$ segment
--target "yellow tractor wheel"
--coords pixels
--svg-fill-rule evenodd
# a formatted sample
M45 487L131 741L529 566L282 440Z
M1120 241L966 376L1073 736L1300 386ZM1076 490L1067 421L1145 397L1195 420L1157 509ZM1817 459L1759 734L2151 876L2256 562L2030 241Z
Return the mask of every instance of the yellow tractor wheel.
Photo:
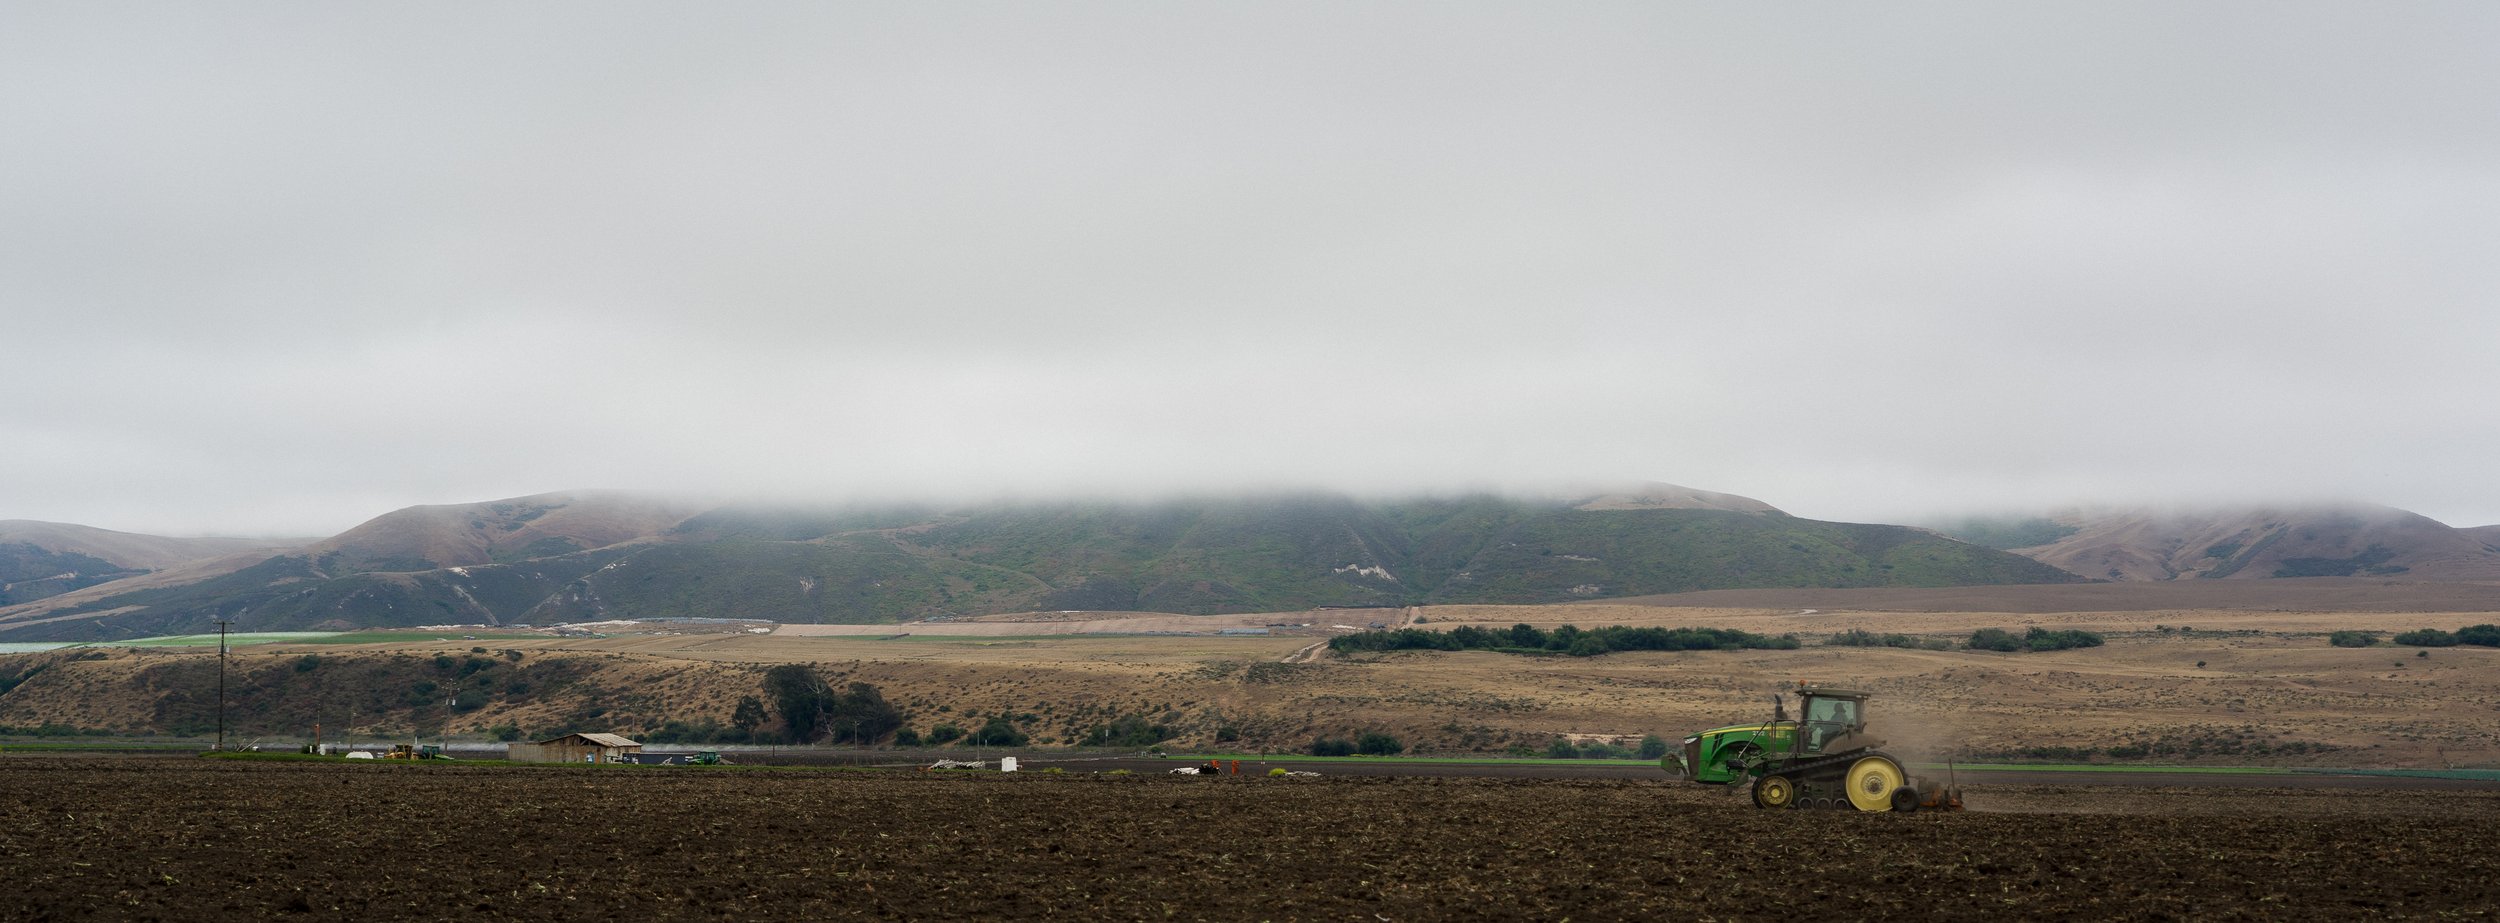
M1844 778L1849 803L1862 812L1881 812L1891 810L1893 792L1904 786L1906 779L1903 769L1891 759L1880 756L1867 756L1852 763Z
M1754 800L1758 807L1779 809L1791 807L1796 799L1796 788L1792 781L1781 775L1769 775L1757 780L1753 790Z

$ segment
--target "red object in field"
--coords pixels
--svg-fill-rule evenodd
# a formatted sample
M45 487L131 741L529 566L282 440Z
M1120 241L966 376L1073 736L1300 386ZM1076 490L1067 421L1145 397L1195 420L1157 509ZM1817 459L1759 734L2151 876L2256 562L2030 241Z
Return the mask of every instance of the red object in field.
M1963 810L1962 793L1960 789L1930 782L1922 785L1919 790L1918 810Z

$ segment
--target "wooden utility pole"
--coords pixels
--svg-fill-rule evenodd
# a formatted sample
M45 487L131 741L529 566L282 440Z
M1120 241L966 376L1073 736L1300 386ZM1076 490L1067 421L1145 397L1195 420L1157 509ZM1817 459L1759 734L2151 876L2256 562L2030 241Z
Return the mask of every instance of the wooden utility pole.
M214 620L219 636L219 655L218 714L216 750L223 750L226 728L226 696L227 634L231 621L223 618Z

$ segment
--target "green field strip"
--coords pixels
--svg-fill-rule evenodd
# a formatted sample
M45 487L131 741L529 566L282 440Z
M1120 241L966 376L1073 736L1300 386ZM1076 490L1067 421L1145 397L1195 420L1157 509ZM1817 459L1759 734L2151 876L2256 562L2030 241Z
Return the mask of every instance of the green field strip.
M230 632L224 638L229 647L260 644L360 644L444 641L542 640L550 636L536 633L487 632L483 633L394 630L378 631L330 632ZM212 647L219 643L219 635L212 633L205 633L83 643L63 646L108 647Z
M1954 763L1914 763L1906 768L1930 771L1961 770L1988 772L2061 772L2127 774L2293 775L2298 770L2276 767L2240 767L2077 764Z
M1065 633L1024 635L988 635L923 633L899 633L892 635L790 635L806 640L852 640L897 643L942 643L975 644L1006 642L1039 642L1102 639L1106 640L1148 638L1183 640L1215 639L1222 636L1208 634Z
M2446 779L2477 781L2500 781L2500 769L2450 769L2442 770L2420 769L2361 769L2339 768L2303 768L2292 771L2307 774L2331 774L2384 777Z
M424 641L547 640L551 635L535 633L459 633L403 631L359 631L331 634L324 637L308 638L296 643L325 644L356 644Z
M93 642L85 646L106 647L173 647L214 646L219 643L220 636L214 633L164 636L115 641ZM230 646L269 643L300 643L313 642L339 634L335 632L230 632L224 638Z
M15 751L89 752L194 750L203 745L195 740L164 742L101 741L93 742L62 741L55 738L16 738L0 737L0 752Z
M1176 764L1213 760L1334 764L1443 765L1581 766L1658 767L1658 761L1643 759L1558 759L1534 757L1327 756L1279 753L1273 754L1172 754L1165 757Z

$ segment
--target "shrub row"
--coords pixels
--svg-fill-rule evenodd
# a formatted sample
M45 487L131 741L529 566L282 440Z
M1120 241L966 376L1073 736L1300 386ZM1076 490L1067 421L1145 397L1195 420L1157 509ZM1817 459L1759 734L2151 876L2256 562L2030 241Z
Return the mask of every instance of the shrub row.
M1405 747L1401 741L1386 733L1374 731L1361 734L1355 741L1341 738L1320 738L1315 740L1310 748L1313 756L1351 756L1357 754L1383 756L1394 755L1404 751Z
M1850 629L1830 636L1824 643L1830 646L1873 647L1936 650L1950 650L1954 644L1948 639L1926 638L1903 634L1879 634L1860 629Z
M1644 737L1636 750L1599 742L1574 745L1568 738L1557 737L1546 747L1545 756L1554 759L1618 759L1635 758L1655 760L1664 756L1669 750L1669 743L1660 736L1652 734Z
M2032 627L2024 635L2018 636L2002 629L1988 628L1977 630L1966 643L1970 649L2006 652L2039 651L2050 651L2101 646L2105 642L2100 634L2082 630L2057 630Z
M2480 624L2462 628L2453 633L2442 630L2426 628L2397 634L2393 639L2395 644L2422 647L2446 647L2460 645L2500 647L2500 625Z
M1732 629L1691 627L1675 628L1604 626L1585 630L1567 624L1549 632L1522 623L1505 630L1460 626L1444 631L1409 628L1369 631L1337 636L1328 643L1337 652L1372 652L1406 650L1487 650L1512 653L1590 656L1623 651L1788 650L1802 646L1797 635L1768 636ZM1962 645L1971 649L2008 652L2047 651L2103 646L2104 637L2091 631L2032 628L2020 635L1998 628L1979 629ZM1825 645L1940 650L1951 650L1953 642L1901 634L1878 634L1857 628L1834 634L1824 641Z
M1542 653L1589 656L1625 651L1657 651L1795 649L1802 645L1796 635L1768 636L1730 629L1605 626L1584 630L1568 624L1547 632L1522 623L1505 630L1460 626L1444 631L1409 628L1342 635L1330 640L1330 650L1342 652L1412 650L1488 650L1517 653Z

